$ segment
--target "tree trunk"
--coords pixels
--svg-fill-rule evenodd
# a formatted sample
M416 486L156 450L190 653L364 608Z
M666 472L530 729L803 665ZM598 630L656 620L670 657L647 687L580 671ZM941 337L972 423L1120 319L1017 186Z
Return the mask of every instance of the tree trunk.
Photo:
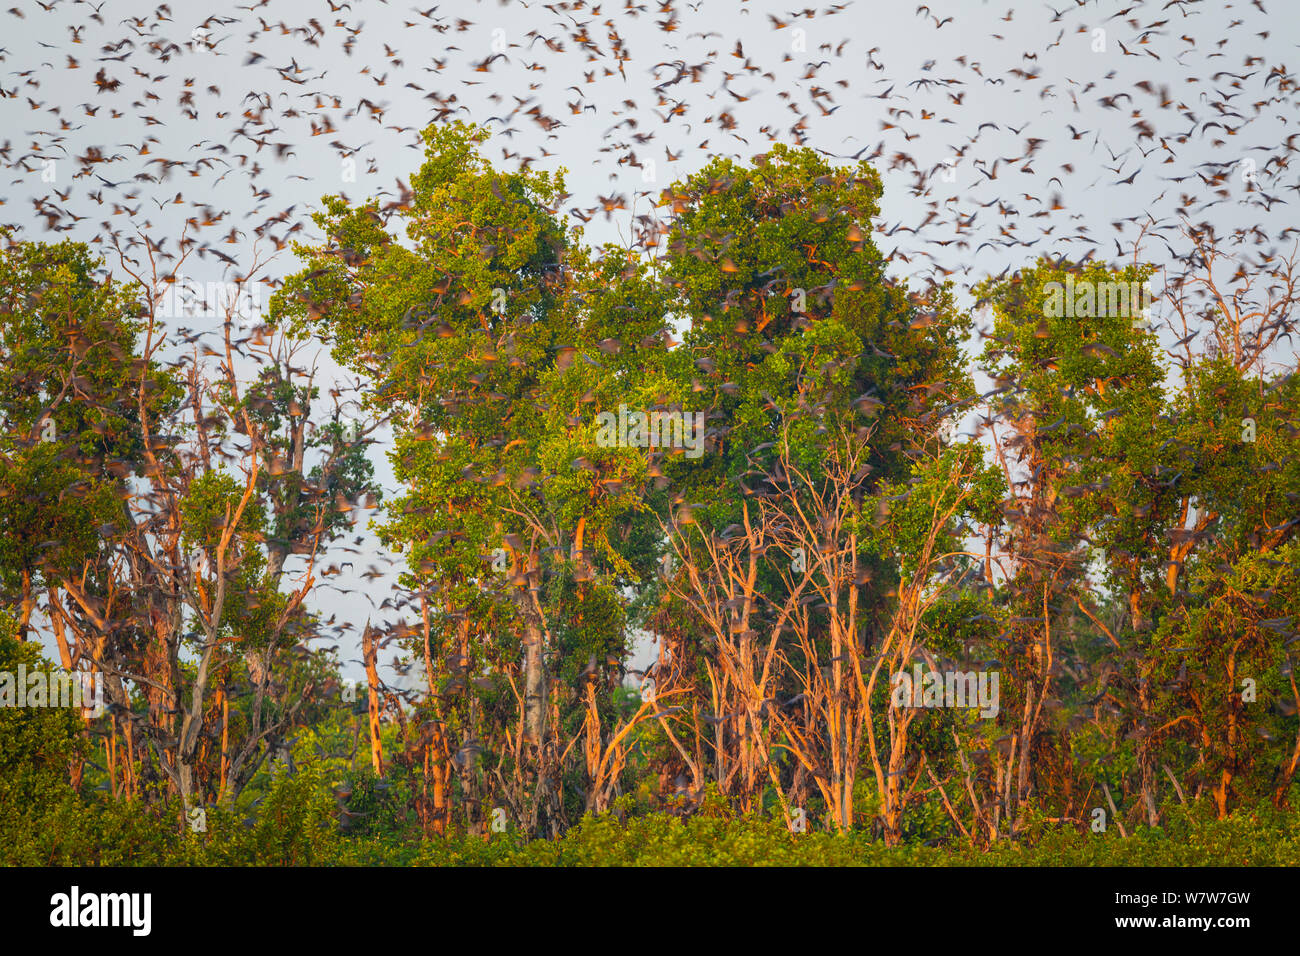
M545 737L545 720L547 699L543 633L532 607L525 603L524 612L525 724L526 740L534 746L541 747Z
M372 627L367 623L363 635L363 652L368 688L368 712L372 765L377 776L384 776L384 766L380 733L380 720L377 666L377 650Z

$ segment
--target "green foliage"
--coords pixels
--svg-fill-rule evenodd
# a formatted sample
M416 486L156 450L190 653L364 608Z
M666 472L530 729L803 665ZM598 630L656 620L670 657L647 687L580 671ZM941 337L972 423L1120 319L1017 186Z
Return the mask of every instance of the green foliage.
M0 845L14 847L18 858L31 865L41 865L54 853L56 820L62 808L76 796L69 782L69 768L84 755L87 746L81 735L81 721L77 709L57 707L0 707ZM20 665L30 672L60 673L59 668L41 656L37 645L17 640L14 617L0 608L0 670L16 676Z
M836 166L815 150L777 145L748 164L720 158L663 192L654 258L620 246L591 247L564 216L565 174L493 168L483 128L455 122L430 126L409 193L396 202L323 197L319 244L294 246L302 267L272 299L271 321L328 344L337 362L369 383L363 408L393 425L392 467L403 488L375 527L407 560L401 584L419 597L397 630L406 663L428 662L428 693L380 727L384 773L372 771L362 703L338 703L338 660L293 646L321 623L279 587L287 555L339 539L359 498L378 494L366 440L340 418L307 428L316 389L277 359L238 397L228 381L212 386L229 415L179 417L180 379L136 356L143 309L77 244L12 243L0 253L0 599L0 667L39 659L19 633L46 588L77 589L67 628L110 637L115 661L148 677L121 690L122 707L168 753L179 754L177 706L211 684L189 724L190 793L213 802L198 833L146 752L130 770L146 778L128 801L87 743L120 727L57 710L0 711L0 860L27 863L554 865L1168 865L1297 862L1295 625L1300 567L1300 379L1206 353L1174 371L1132 297L1153 267L1045 259L977 287L993 321L979 356L964 354L975 325L947 283L916 290L895 279L872 237L883 181L867 162ZM1000 673L1002 697L995 719L952 708L901 716L890 703L885 659L903 667L925 660ZM119 537L130 483L182 474L175 548L154 549L159 524ZM702 450L610 440L609 417L624 411L698 414L706 425ZM660 639L663 700L641 699L628 660L636 627ZM213 465L236 432L256 427L256 479ZM218 634L180 617L222 594ZM174 446L195 431L211 444L191 470ZM955 434L977 408L995 443ZM1114 819L1105 835L1089 831L1087 814L1104 803ZM800 801L811 832L789 833L783 814ZM490 832L491 812L509 806L509 831ZM268 760L281 743L293 746L290 770ZM1065 289L1087 290L1080 309L1063 308ZM227 782L228 736L240 754ZM995 385L976 397L977 369Z

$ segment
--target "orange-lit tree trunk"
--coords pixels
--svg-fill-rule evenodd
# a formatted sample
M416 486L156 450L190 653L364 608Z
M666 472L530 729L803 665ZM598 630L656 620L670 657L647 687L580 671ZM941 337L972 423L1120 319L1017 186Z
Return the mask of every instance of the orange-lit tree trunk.
M368 723L372 766L377 776L383 776L385 771L380 732L379 680L377 669L377 644L373 630L367 621L363 634L363 656L368 688Z

